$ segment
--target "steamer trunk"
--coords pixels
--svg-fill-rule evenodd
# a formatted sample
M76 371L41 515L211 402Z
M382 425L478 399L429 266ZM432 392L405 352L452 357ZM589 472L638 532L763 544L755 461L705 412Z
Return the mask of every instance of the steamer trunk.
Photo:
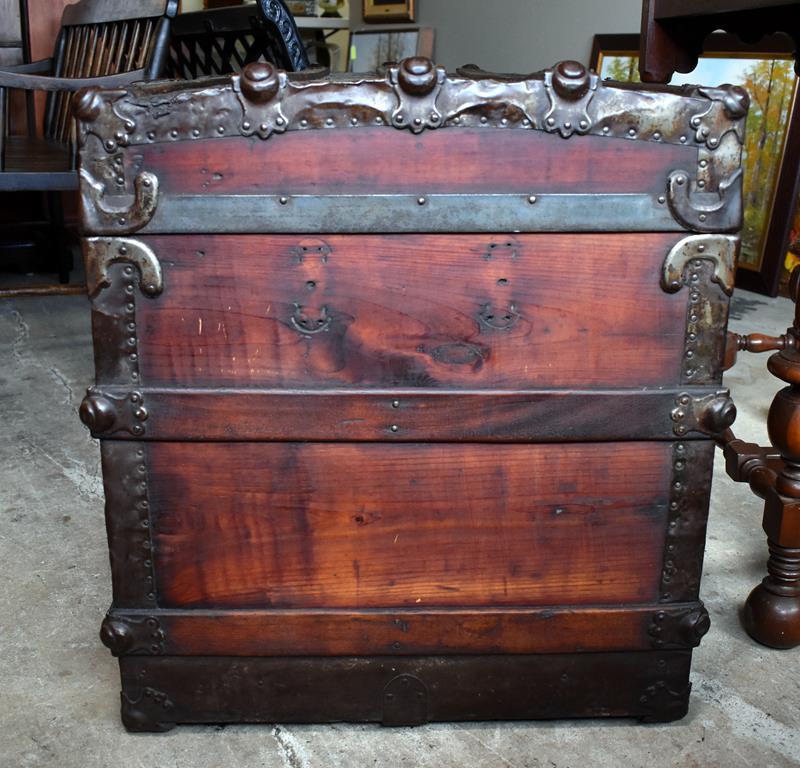
M394 725L450 720L615 716L672 721L687 712L691 650L709 627L699 593L715 437L728 429L736 412L720 380L741 209L740 151L747 97L736 88L643 90L604 83L572 62L526 78L493 76L471 68L451 76L416 58L358 80L316 78L253 65L231 80L134 86L128 92L83 92L78 98L86 268L93 308L96 377L80 415L101 442L114 598L100 636L121 662L123 722L130 730L164 730L177 723L374 721Z

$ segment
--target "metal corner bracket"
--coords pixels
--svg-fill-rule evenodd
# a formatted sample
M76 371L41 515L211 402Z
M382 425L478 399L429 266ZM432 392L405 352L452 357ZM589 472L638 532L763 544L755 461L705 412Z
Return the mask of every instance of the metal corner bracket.
M664 260L661 277L661 287L665 292L674 293L678 291L686 284L691 284L699 279L695 273L685 276L688 266L699 266L700 261L711 261L715 269L711 279L721 286L727 295L733 294L736 260L740 240L738 236L711 234L687 236L674 245Z
M125 269L127 276L132 276L134 267L139 270L139 282L142 293L150 297L158 296L163 291L163 277L160 264L154 252L145 244L139 240L127 238L93 237L85 239L84 255L85 259L87 288L90 298L94 298L102 289L111 285L108 269L111 264L122 262L130 263Z

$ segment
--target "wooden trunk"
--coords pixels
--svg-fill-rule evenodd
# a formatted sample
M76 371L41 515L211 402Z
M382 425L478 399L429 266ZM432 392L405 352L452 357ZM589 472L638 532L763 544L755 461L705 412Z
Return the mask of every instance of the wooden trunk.
M86 267L92 303L97 378L80 411L101 442L114 599L100 635L122 664L122 720L131 730L161 730L183 722L374 721L397 725L447 720L613 715L672 721L688 709L690 655L709 625L699 593L715 437L729 428L736 410L720 386L728 308L741 215L740 152L747 97L739 88L646 90L604 83L571 61L529 78L491 76L471 68L449 76L425 60L411 58L374 76L328 80L253 65L230 80L142 85L118 92L87 92L78 99Z

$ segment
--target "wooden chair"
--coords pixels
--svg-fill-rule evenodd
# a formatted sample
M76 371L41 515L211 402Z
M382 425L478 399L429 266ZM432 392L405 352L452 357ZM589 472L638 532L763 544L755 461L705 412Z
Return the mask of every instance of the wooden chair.
M177 14L178 0L82 0L76 4L66 6L52 59L11 67L0 68L0 192L40 191L47 193L55 245L59 255L59 279L66 282L71 261L65 247L60 192L78 189L74 158L74 130L71 112L72 93L86 86L117 87L133 82L158 77L164 68L169 41L171 19ZM8 89L21 89L28 92L29 103L36 91L47 91L44 116L43 135L38 136L33 120L29 120L26 135L8 135Z
M260 0L255 4L180 14L173 23L166 74L170 77L182 79L193 79L204 76L224 75L240 72L247 64L258 61L266 61L288 71L299 71L308 68L308 57L292 15L282 0Z

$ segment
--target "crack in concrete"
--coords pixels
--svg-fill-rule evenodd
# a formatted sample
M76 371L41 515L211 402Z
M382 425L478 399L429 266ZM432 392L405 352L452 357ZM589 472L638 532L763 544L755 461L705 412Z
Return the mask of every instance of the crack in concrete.
M12 354L19 364L25 365L29 362L26 355L22 354L21 347L29 342L30 334L30 328L23 318L20 312L13 308L10 313L16 322L17 335L12 344Z
M67 459L74 466L70 467L64 464L30 439L24 439L22 441L57 467L68 480L74 484L80 494L94 500L104 500L104 494L103 483L99 476L90 472L79 462L73 459Z
M56 367L52 367L48 370L56 380L63 386L67 393L67 397L63 403L71 408L74 407L74 391L66 378Z
M275 726L271 733L279 748L282 759L286 768L310 768L310 763L303 749L292 734L278 726Z

